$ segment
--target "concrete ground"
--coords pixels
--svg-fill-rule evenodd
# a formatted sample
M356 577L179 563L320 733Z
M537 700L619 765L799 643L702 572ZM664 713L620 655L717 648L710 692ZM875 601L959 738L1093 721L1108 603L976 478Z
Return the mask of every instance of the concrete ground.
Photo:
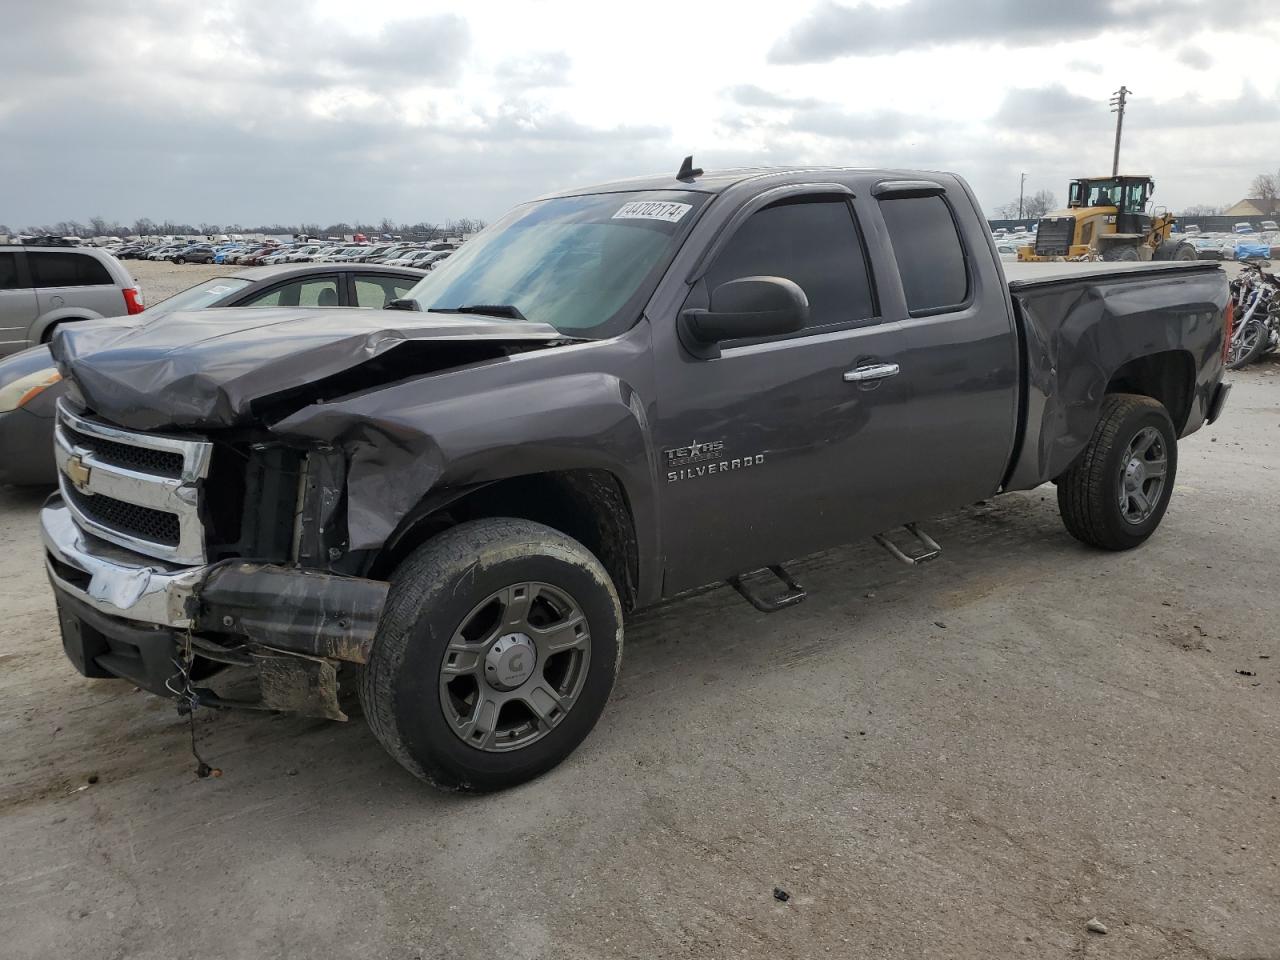
M0 955L9 958L704 958L1210 958L1280 958L1280 653L1273 582L1280 558L1280 365L1238 373L1225 419L1182 445L1177 491L1161 530L1139 551L1111 555L1082 548L1061 529L1051 488L994 500L926 525L946 549L936 564L914 571L867 542L793 565L811 597L796 609L764 617L725 588L674 603L629 623L622 676L600 725L571 759L541 780L499 795L466 798L432 793L385 756L357 716L348 725L254 714L200 715L199 748L225 775L197 780L185 725L169 704L116 681L83 680L62 657L34 523L42 493L0 488L0 594L8 623L0 639ZM1110 932L1085 930L1095 916Z

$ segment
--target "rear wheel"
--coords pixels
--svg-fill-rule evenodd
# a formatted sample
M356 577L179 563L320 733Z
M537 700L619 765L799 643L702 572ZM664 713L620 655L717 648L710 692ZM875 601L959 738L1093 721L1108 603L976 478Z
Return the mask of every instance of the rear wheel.
M1187 242L1166 240L1158 246L1153 256L1153 260L1166 261L1178 261L1183 262L1198 260L1198 254L1193 245Z
M1154 399L1138 395L1116 394L1107 396L1090 441L1076 462L1058 481L1057 494L1061 516L1068 531L1083 543L1109 550L1128 550L1144 542L1160 524L1170 499L1176 474L1177 454L1175 429L1164 406Z
M392 756L415 775L445 790L489 791L519 784L553 768L581 744L603 711L619 667L622 641L622 610L610 578L598 560L582 544L546 526L522 520L495 517L453 527L418 549L396 570L370 658L363 670L359 695L371 730Z
M186 258L182 256L177 256L179 257L175 257L174 262L177 264L184 264L187 262Z

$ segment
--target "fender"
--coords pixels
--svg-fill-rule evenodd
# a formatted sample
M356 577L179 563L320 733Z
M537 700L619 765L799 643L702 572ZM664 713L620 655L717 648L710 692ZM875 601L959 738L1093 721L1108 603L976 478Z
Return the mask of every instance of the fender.
M619 480L632 508L642 576L650 573L660 551L655 496L657 469L646 406L641 399L649 380L648 326L643 322L619 338L548 349L399 383L339 400L309 405L270 426L279 436L331 444L343 450L348 463L347 518L350 550L379 550L403 522L475 487L514 477L557 471L592 468L608 471ZM608 352L608 362L595 363L594 351Z
M1229 290L1218 275L1187 269L1174 274L1165 271L1141 281L1134 270L1114 276L1084 277L1061 281L1015 281L1010 287L1025 339L1026 419L1024 441L1003 490L1029 489L1053 479L1068 469L1090 439L1110 383L1121 369L1139 359L1160 354L1183 354L1194 381L1185 423L1174 423L1182 437L1194 432L1203 424L1222 371L1223 325L1221 320Z

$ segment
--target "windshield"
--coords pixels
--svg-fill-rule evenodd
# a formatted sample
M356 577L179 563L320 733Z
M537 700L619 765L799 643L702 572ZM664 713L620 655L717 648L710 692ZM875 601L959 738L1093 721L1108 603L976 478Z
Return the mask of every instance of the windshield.
M187 289L172 296L153 306L150 311L167 313L182 310L202 309L230 294L242 289L250 284L249 280L238 278L214 278Z
M451 309L479 305L510 305L530 320L548 323L569 336L610 337L630 326L706 197L694 192L652 191L558 198L527 204L517 208L444 260L407 295L425 309Z

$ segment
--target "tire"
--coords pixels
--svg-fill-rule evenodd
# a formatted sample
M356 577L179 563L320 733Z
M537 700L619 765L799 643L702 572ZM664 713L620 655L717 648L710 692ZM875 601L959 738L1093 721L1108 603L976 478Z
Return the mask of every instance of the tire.
M1149 397L1127 394L1111 394L1106 397L1090 440L1071 468L1058 479L1057 496L1063 524L1071 535L1087 545L1114 551L1131 549L1143 543L1158 527L1167 508L1176 477L1177 457L1176 434L1168 413L1162 404ZM1153 429L1158 436L1165 463L1165 472L1157 495L1152 484L1151 510L1138 521L1127 515L1121 504L1130 444Z
M1176 261L1181 262L1194 261L1198 259L1198 255L1194 246L1187 242L1166 240L1159 245L1154 253L1153 259L1159 261Z
M1129 244L1113 244L1106 247L1102 254L1102 260L1110 262L1137 262L1140 258L1136 246Z
M440 789L479 792L503 789L530 780L555 767L585 739L604 709L620 666L622 647L622 612L617 593L604 567L582 544L549 527L520 519L492 518L463 523L444 532L417 549L397 567L368 662L362 669L358 694L370 728L383 747L412 774ZM540 645L523 684L496 694L485 678L501 645L514 636L533 646L528 633L505 633L513 608L495 595L520 590L530 594L528 606L567 599L581 619L565 618L559 633L586 651L571 651L561 681L547 675L566 653L546 654ZM520 699L521 693L560 682L557 692L570 705L562 711L537 690L549 721L539 723L531 700ZM488 724L480 724L482 698L510 697ZM463 649L476 670L449 680L447 671ZM496 603L499 607L473 641L462 633ZM473 688L472 727L463 721L459 698ZM532 724L531 740L522 746L520 732ZM523 723L506 730L508 720Z
M1240 329L1238 340L1234 335L1229 350L1227 368L1233 370L1238 370L1256 361L1265 353L1269 345L1269 330L1264 322L1251 319ZM1242 347L1239 356L1234 356L1237 343Z
M180 257L175 257L173 262L176 264L185 264L187 261L185 257L178 256Z

